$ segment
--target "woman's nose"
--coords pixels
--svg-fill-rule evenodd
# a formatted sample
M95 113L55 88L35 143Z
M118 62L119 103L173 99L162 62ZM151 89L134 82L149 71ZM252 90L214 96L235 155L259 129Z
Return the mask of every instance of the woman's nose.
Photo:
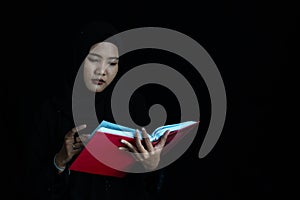
M94 72L96 75L101 75L105 76L106 74L106 70L108 66L105 62L100 62L98 66L96 68Z

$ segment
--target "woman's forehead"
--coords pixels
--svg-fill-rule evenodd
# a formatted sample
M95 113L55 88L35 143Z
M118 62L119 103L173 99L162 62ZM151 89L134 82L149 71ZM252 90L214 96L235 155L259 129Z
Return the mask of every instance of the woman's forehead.
M112 43L108 42L101 42L96 44L91 47L90 53L100 54L101 56L105 56L109 57L113 56L114 57L118 57L118 49L116 45Z

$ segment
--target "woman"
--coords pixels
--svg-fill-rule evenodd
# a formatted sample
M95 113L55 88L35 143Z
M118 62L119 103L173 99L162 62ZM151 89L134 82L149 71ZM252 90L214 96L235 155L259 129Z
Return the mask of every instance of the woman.
M37 120L34 124L36 127L31 141L36 141L33 146L32 155L30 162L31 176L34 188L32 194L34 199L70 199L74 200L111 199L148 199L155 198L156 190L159 179L149 182L149 176L153 180L154 175L159 175L159 172L150 172L143 174L138 174L130 173L123 178L118 178L107 176L103 176L73 171L69 172L68 167L74 160L81 151L86 141L87 136L96 127L85 123L88 119L90 113L83 113L81 117L83 124L75 127L72 112L71 94L66 92L63 95L55 96L44 103L36 118ZM95 103L96 113L99 121L105 120L113 122L109 104L111 89L110 85L116 77L119 69L119 56L117 44L103 41L103 33L101 40L98 33L97 37L84 43L84 46L90 46L87 53L85 48L81 46L86 56L80 69L83 72L81 77L82 81L83 94L79 98L84 102L86 97L93 95L95 96ZM160 154L165 143L168 132L167 131L159 144L154 147L146 138L144 146L136 136L136 145L131 145L128 141L123 141L127 148L119 149L139 153L135 158L148 171L155 170L159 163L160 159ZM100 28L95 24L91 24L88 29ZM147 138L147 131L143 129L143 136ZM91 36L84 32L84 37ZM78 137L78 132L82 134ZM106 38L108 34L104 34ZM76 55L80 58L80 54Z

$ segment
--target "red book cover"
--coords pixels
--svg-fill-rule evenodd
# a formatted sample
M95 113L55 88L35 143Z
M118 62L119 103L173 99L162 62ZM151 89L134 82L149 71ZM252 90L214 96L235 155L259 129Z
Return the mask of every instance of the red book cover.
M132 156L129 152L122 151L117 148L121 146L126 146L120 142L122 138L135 145L134 133L135 135L135 130L122 126L114 124L109 122L103 121L95 130L91 137L84 148L74 161L69 168L71 170L88 173L109 176L118 177L120 178L126 176L127 172L134 163L136 162ZM170 130L167 140L165 145L168 145L168 150L172 149L180 139L193 129L200 121L191 121L178 124L164 126L157 129L150 136L150 140L154 146L158 143L161 136L166 130ZM173 138L177 138L174 141Z

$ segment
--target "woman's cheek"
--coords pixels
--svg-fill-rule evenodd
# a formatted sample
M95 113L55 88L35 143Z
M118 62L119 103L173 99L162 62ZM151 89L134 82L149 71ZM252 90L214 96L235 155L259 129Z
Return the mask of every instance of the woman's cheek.
M85 77L90 78L88 79L93 78L91 77L93 73L92 74L93 68L91 65L86 65L84 69L84 71Z

